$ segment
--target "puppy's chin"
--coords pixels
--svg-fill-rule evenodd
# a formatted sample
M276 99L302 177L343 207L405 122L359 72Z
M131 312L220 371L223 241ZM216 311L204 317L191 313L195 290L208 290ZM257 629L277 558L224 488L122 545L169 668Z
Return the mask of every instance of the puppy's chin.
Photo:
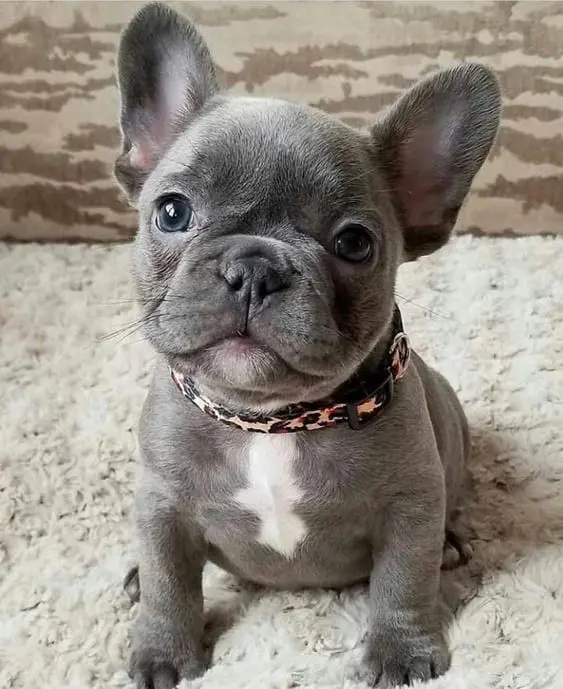
M190 355L172 357L170 362L173 368L194 378L200 384L212 389L219 388L223 395L236 392L254 394L266 393L279 386L289 375L289 368L279 356L267 347L248 337L228 337L216 343L203 348Z
M288 373L287 366L277 354L252 338L246 337L230 337L211 347L207 352L210 373L227 388L254 391L258 391L276 384Z

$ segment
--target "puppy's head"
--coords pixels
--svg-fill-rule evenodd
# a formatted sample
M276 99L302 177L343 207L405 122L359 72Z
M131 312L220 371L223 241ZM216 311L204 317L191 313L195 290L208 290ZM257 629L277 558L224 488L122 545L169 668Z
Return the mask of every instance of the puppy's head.
M227 97L219 91L210 54L199 33L188 21L163 5L151 4L139 11L122 35L118 60L123 147L115 166L117 178L139 211L140 224L135 253L135 275L149 341L179 370L192 376L219 400L260 410L322 397L343 383L370 355L387 330L392 314L397 265L433 251L447 242L473 178L487 156L499 125L500 95L496 78L482 65L466 64L428 76L412 88L365 135L314 109L271 99Z

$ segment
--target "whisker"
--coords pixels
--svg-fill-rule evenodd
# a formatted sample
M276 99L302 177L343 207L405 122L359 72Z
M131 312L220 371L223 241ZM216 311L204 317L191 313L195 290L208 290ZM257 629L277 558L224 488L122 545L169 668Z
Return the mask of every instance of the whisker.
M111 306L125 304L140 304L144 305L151 304L157 304L176 299L184 299L189 298L184 294L169 294L162 298L134 298L104 302L92 302L92 306Z
M339 328L331 328L327 326L323 326L322 331L326 332L332 335L335 335L340 338L346 341L351 343L356 344L356 340L342 332Z
M418 308L434 316L440 317L445 320L453 320L455 321L458 320L450 316L447 316L421 305L410 299L405 297L397 292L395 292L395 296L399 298L405 302Z
M97 343L101 343L109 341L120 335L126 335L131 334L147 324L158 318L159 314L152 313L137 320L127 324L116 330L106 334L99 338Z
M131 341L127 341L127 346L132 346L140 344L147 343L148 341L147 337L142 337L142 338L135 340ZM120 345L124 343L125 342L119 342L116 344Z
M103 302L92 302L91 305L94 306L115 306L125 304L144 304L149 303L154 300L135 298L128 299L122 299Z

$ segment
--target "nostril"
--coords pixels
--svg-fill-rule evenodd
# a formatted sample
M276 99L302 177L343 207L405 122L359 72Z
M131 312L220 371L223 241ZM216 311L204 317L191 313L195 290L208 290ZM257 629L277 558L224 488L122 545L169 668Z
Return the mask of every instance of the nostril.
M240 266L230 266L224 273L223 276L228 285L230 286L233 291L239 291L243 287L244 281L244 270L242 270Z
M257 288L257 292L260 299L264 299L268 295L281 290L285 286L279 274L274 271L272 271L258 282Z
M230 286L233 290L238 291L242 288L244 280L243 279L242 275L237 275L232 279L228 282Z
M222 269L222 276L233 292L240 292L247 289L250 290L252 302L262 302L268 295L280 291L285 288L287 284L282 276L273 266L268 264L265 260L256 260L252 259L243 259L226 266Z

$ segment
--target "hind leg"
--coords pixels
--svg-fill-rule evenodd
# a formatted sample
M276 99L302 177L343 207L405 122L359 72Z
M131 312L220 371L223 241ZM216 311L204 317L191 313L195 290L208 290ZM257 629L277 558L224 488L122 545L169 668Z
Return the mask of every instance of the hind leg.
M442 566L442 570L451 570L466 565L471 558L473 551L468 534L458 525L452 526L446 525Z
M478 593L481 578L479 572L469 564L473 554L473 550L470 543L469 530L459 525L454 519L447 523L445 532L440 589L443 602L454 616Z

